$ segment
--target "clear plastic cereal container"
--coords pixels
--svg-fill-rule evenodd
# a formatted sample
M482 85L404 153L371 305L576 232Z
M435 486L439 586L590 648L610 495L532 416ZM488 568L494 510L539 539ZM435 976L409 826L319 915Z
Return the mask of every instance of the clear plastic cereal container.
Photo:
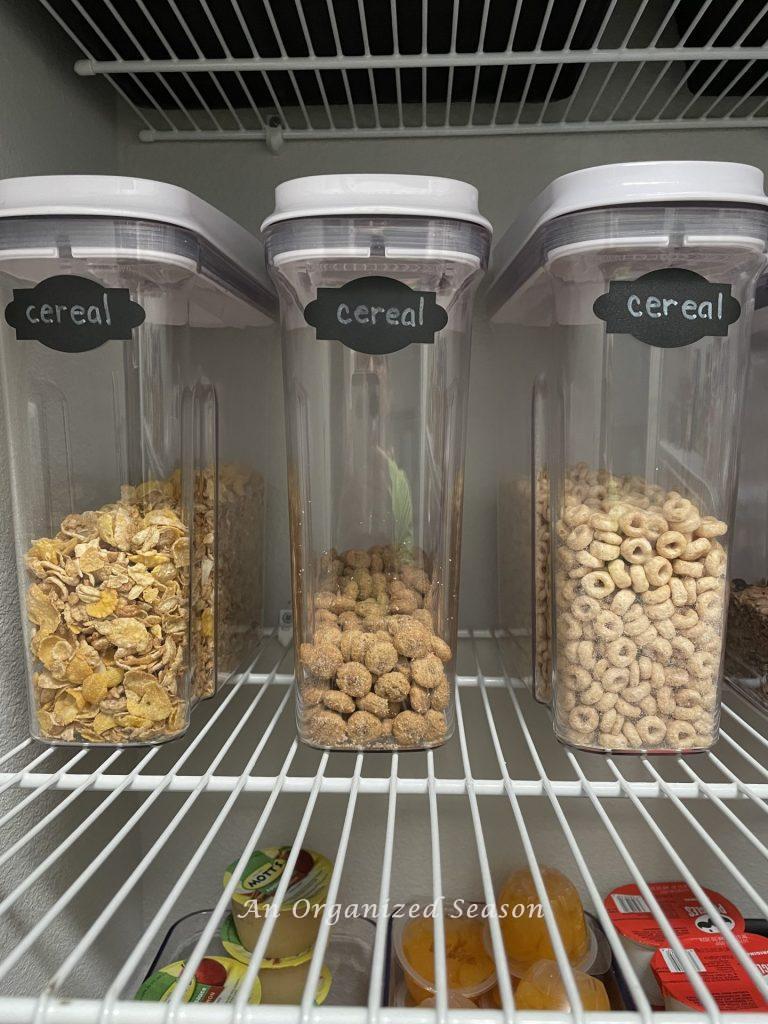
M768 475L768 449L764 441L768 433L768 404L765 399L768 382L768 279L763 279L757 291L751 341L749 375L743 413L742 441L739 463L739 481L733 535L729 608L725 658L725 676L730 685L762 710L768 712L768 493L765 488Z
M298 698L298 731L303 740L317 747L347 749L415 749L440 745L453 730L452 690L454 671L472 296L487 261L491 227L478 213L474 187L444 178L397 175L351 174L298 179L278 186L275 212L264 223L268 264L280 296L288 446L288 471Z
M242 410L224 372L227 363L259 360L258 329L269 326L277 304L261 265L260 243L228 218L181 188L133 178L65 176L0 181L0 347L20 588L25 629L32 735L49 743L129 745L160 742L184 733L194 701L214 695L217 682L251 657L261 623L263 484L254 455L240 449L240 435L252 436L252 417Z
M534 631L548 646L535 663L551 668L556 735L562 741L587 750L672 752L706 750L717 740L728 585L731 521L755 286L765 262L768 215L761 171L744 165L691 162L652 162L591 168L559 178L543 192L498 246L488 304L496 321L515 322L528 340L538 336L557 348L557 359L533 435L548 438L533 467L534 480L545 469L549 492L549 557L536 546L536 561L548 567L551 629Z

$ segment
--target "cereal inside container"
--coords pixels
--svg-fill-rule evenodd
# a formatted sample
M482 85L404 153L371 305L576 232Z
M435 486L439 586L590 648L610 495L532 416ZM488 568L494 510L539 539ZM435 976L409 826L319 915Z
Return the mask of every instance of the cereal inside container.
M740 422L747 372L750 325L756 282L764 266L768 221L761 171L740 165L690 162L652 162L586 169L555 181L502 242L488 301L495 320L520 324L520 334L551 346L554 357L543 399L534 402L534 454L532 466L535 682L538 696L552 699L556 736L565 742L586 750L672 752L706 750L717 740L728 589L730 540Z
M298 701L297 721L300 738L316 747L367 750L417 749L442 744L452 733L465 433L473 290L487 262L490 228L478 212L475 188L449 179L395 175L331 175L285 182L276 192L276 211L264 224L269 269L280 296L288 447L288 469Z
M274 311L271 289L259 267L262 248L242 228L183 189L131 178L70 176L5 180L0 185L0 290L4 314L0 329L0 353L11 456L11 480L21 601L25 616L32 736L56 744L130 745L162 742L184 733L194 702L214 695L219 681L251 657L260 631L263 493L258 457L240 452L236 438L250 424L240 416L222 369L228 360L257 358L259 328L267 329Z

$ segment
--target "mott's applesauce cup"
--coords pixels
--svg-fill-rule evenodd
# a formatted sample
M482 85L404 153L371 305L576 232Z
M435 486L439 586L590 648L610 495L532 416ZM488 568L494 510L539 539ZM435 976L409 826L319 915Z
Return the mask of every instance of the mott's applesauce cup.
M262 1002L270 1004L295 1004L301 1001L309 971L314 950L309 949L295 956L262 960L260 975L262 994ZM247 965L251 959L251 953L241 944L232 915L228 915L223 921L220 932L220 941L226 952L239 962ZM332 974L327 966L323 964L315 998L315 1004L320 1005L326 1000L332 981Z
M645 993L652 1005L660 1006L659 991L651 966L654 954L658 949L669 945L649 906L636 885L627 884L612 891L604 900L605 907L621 938L622 943L643 987ZM651 883L649 887L674 932L683 942L710 934L720 934L717 925L685 882L676 881ZM713 890L703 889L728 927L737 934L744 934L745 926L742 914L729 900Z
M703 981L721 1011L752 1011L765 1012L768 1008L768 1001L725 941L719 936L703 936L685 941L684 948L692 968L701 975ZM703 1007L696 994L677 953L668 947L662 947L654 954L651 966L664 1000L664 1008L669 1011L703 1011ZM763 976L768 975L768 939L762 936L745 933L735 937Z
M310 948L297 955L262 960L261 971L262 1001L271 1004L294 1004L301 1001L310 967L314 949ZM220 932L220 939L222 946L229 955L240 962L247 965L251 959L251 953L242 945L232 915L227 915L222 924ZM332 974L327 965L323 965L318 983L315 999L316 1005L320 1005L326 1000L332 981Z
M237 961L226 957L211 956L202 959L182 998L184 1003L233 1003L248 968ZM186 960L179 960L153 973L142 984L134 998L140 1001L169 1001L186 966ZM258 976L254 981L248 1003L260 1004L262 995L260 981Z
M332 869L330 861L318 852L301 849L265 951L265 961L298 956L312 949L319 929ZM255 947L264 924L272 914L272 901L280 882L291 851L291 846L267 848L253 852L244 869L231 899L231 911L236 931L242 947L250 953ZM230 881L237 862L232 862L224 874L224 886Z

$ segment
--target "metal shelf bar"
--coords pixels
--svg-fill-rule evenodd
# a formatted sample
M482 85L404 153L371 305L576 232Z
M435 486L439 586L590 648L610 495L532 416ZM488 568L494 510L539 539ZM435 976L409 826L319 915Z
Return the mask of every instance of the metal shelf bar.
M349 797L326 899L326 905L324 909L306 982L301 1006L303 1019L309 1020L315 997L330 934L331 918L334 907L337 903L341 879L344 868L359 790L359 783L363 765L363 754L357 754Z
M282 37L272 7L271 0L263 0L264 8L280 52L279 67L273 70L287 71L293 89L307 129L314 129L304 100L302 92L298 84L293 68L288 68L283 62L287 60L286 52ZM259 66L250 69L263 71L265 80L269 77L265 72L269 70L263 66L266 62L264 58L259 56L252 58L251 62ZM286 127L289 122L286 121L282 127ZM241 0L234 0L238 5ZM250 70L244 67L239 70Z
M314 59L316 55L313 46L304 11L302 0L295 0L295 7L306 46L310 57ZM315 68L314 76L317 83L325 113L330 127L335 127L335 123L331 110L321 73Z
M128 896L137 886L165 845L182 823L205 788L206 779L213 773L251 718L267 690L266 683L255 696L245 713L240 717L198 785L190 794L148 851L114 895L52 977L48 991L55 994L120 908ZM179 883L183 877L185 884L191 877L195 868L217 834L226 817L226 813L219 813L206 838L202 841L171 891L172 900L168 897L161 907L153 922L137 945L140 954L137 963L155 936L175 901L175 893L183 890ZM256 761L271 735L265 731L248 763ZM235 788L225 806L228 811L239 795L241 789ZM127 962L134 969L135 950Z
M193 47L197 54L197 59L203 59L203 53L186 19L179 9L176 0L166 0L179 23L182 27L188 40ZM193 79L187 78L188 82L202 106L215 125L220 131L223 127L198 88ZM217 76L211 73L209 76L226 106L231 107L227 96ZM173 64L177 63L178 59L174 55Z
M399 775L403 759L393 754L383 777L365 776L370 757L359 753L343 778L328 774L333 754L320 752L315 776L289 774L299 746L292 737L276 775L252 775L290 711L294 691L283 666L291 653L272 642L260 656L271 667L265 675L245 671L224 692L210 715L165 775L146 776L148 764L168 747L151 748L130 772L113 775L115 785L98 806L0 906L0 919L79 838L91 836L98 851L74 885L57 899L0 966L0 980L13 968L132 830L140 824L150 806L182 779L188 796L102 910L97 907L80 940L68 951L41 994L18 999L0 998L2 1024L150 1024L394 1024L534 1024L535 1016L516 1009L509 979L503 969L505 953L498 918L490 915L490 943L499 972L502 1010L454 1011L447 1004L445 979L442 852L453 837L441 819L441 798L466 796L484 899L491 908L496 905L482 815L482 800L501 795L508 802L574 1011L549 1016L554 1024L656 1024L657 1020L601 899L599 871L587 861L563 798L586 801L655 915L671 948L682 955L682 945L659 910L640 868L611 816L619 796L659 843L678 877L684 878L757 983L766 984L727 930L696 874L679 853L679 836L688 830L718 862L757 911L768 914L768 900L755 880L754 856L735 863L727 838L734 837L764 864L768 857L768 840L739 817L738 807L754 811L764 823L768 813L766 776L760 760L738 746L738 730L762 751L768 749L759 718L750 705L723 713L731 728L721 756L619 759L580 755L556 746L550 730L540 732L547 713L509 673L500 631L466 633L458 658L472 654L475 675L463 675L455 697L460 768L456 778L441 774L440 751L407 757L408 768L423 772L417 778ZM300 820L276 902L281 901L313 818L326 794L344 793L330 891L301 1004L289 1007L246 1006L250 975L236 1004L200 1007L180 1003L181 993L214 936L242 870L285 794L305 793ZM430 835L431 894L435 902L437 1004L434 1009L381 1006L399 795L408 794L422 801ZM315 1007L313 998L330 932L331 910L341 890L357 808L368 793L381 795L387 803L378 906L367 1006ZM630 1013L583 1013L539 863L529 816L535 809L523 796L544 800L564 838L597 916L639 1009ZM133 1004L121 998L131 978L147 959L171 913L218 842L225 825L254 785L267 798L243 854L188 962L174 998L166 1004ZM125 903L157 869L162 851L203 792L220 794L212 818L160 899L155 914L132 943L102 998L87 1000L64 998L64 987ZM71 771L87 751L79 751L46 776L50 793L67 779L72 791L23 838L0 856L0 865L59 816L84 792L96 791L131 752L112 750L89 776ZM274 714L260 722L261 735L239 774L225 777L216 773L270 694L276 695ZM111 833L103 833L106 809L139 781L152 789L147 800ZM216 721L227 726L227 740L217 745L202 775L179 774L193 750L201 748ZM720 1013L696 977L690 978L706 1010L697 1016L664 1013L663 1024L744 1020ZM531 776L524 761L512 777L501 743L510 728L520 730L531 767ZM498 779L477 779L471 765L489 736ZM542 735L568 769L555 779L544 770ZM662 798L675 810L675 824L662 826L648 800ZM267 919L248 974L255 974L276 919ZM469 706L479 709L489 730L480 734L467 728ZM702 800L713 807L723 825L714 831L701 822ZM632 764L642 767L646 780L628 779L620 768ZM26 757L29 744L18 744L7 756ZM607 765L611 779L590 778ZM249 695L244 710L237 696Z
M540 124L543 120L549 108L550 101L561 72L563 67L559 66L553 75L539 114L536 123ZM586 0L581 0L572 21L570 29L563 48L567 51L571 49L572 41L586 5Z
M328 139L395 138L446 137L472 137L492 135L519 135L560 134L573 131L580 123L576 121L536 124L532 122L506 123L497 121L490 124L452 125L447 128L443 125L404 125L400 127L341 129L312 129L310 133L301 129L285 129L282 133L284 140L308 138L319 140ZM671 119L660 122L656 120L636 121L590 122L588 130L594 132L681 130L709 128L735 129L756 127L759 123L755 117L748 116L737 118L710 118L703 122L696 119L681 121ZM167 131L155 129L144 129L139 132L140 140L146 142L265 140L267 133L261 130L231 131L206 131L194 132L182 130Z
M591 66L589 63L585 63L582 67L576 84L559 123L563 126L570 124L569 119L569 115L577 99L580 95L582 84ZM596 37L596 47L598 47L609 24L617 4L617 0L612 0L608 8L605 13Z
M698 975L692 968L679 939L660 906L638 866L616 828L599 800L590 790L590 784L576 758L570 751L568 757L574 769L579 775L587 788L587 795L618 852L643 897L650 908L669 945L681 960L687 978L692 985L697 998L704 1008L709 1019L717 1022L720 1018L719 1011L712 996L706 988ZM662 845L668 854L671 848L666 840Z
M506 956L498 916L498 912L476 791L472 774L466 734L464 726L460 692L456 693L456 711L462 760L467 783L467 793L474 830L484 899L486 906L492 908L489 923L493 955L498 979L502 1008L507 1016L512 1016L515 1012L514 997L509 973L506 967ZM480 676L477 677L483 694L486 711L490 709ZM489 728L495 728L492 718L489 718Z
M768 996L768 981L762 977L757 967L736 939L717 908L666 834L639 799L632 793L628 791L627 795L652 833L661 844L675 867L717 926L718 931L758 988ZM689 824L695 824L697 833L738 882L744 886L746 881L743 875L727 857L723 857L715 841L686 809L673 800ZM706 989L709 1000L703 1003L710 1015L719 1014L711 994ZM624 780L612 757L609 761L609 768L618 778ZM751 896L755 889L749 886L745 890ZM696 997L701 998L698 988ZM695 970L692 975L699 976Z
M127 751L102 751L105 761L91 774L73 771L83 753L78 754L62 767L50 772L35 770L54 753L54 748L46 748L35 759L17 770L0 772L0 789L39 792L133 792L191 793L199 788L202 779L206 793L230 793L237 788L250 793L269 793L277 782L274 774L224 774L210 769L203 775L181 773L190 752L181 747L181 756L166 774L119 771L119 759L125 760ZM695 771L687 771L687 779L671 781L656 777L624 783L642 800L675 797L686 802L701 799L749 802L763 807L762 801L768 799L768 771L723 728L722 737L728 754L734 753L758 774L757 780L746 781L724 761L713 754L707 756L716 773L716 780L704 782ZM560 798L584 797L586 790L578 778L550 778L545 785L537 771L528 778L482 778L437 774L431 783L425 766L423 773L397 778L397 793L416 795L428 794L431 785L438 796L463 795L470 786L479 797L506 796L510 788L517 797L537 798L549 792ZM281 699L265 728L270 735L289 706L293 676L280 670L290 653L276 644L277 652L265 648L261 657L272 665L267 673L244 672L237 679L235 691L264 686L281 691ZM356 784L361 795L387 795L392 781L388 777L362 775ZM322 794L349 794L354 782L348 775L324 775L319 784ZM501 689L526 690L524 683L505 674L482 676L482 692ZM285 793L308 793L319 783L315 775L288 775L282 783ZM620 798L625 791L618 779L592 781L593 791L602 799ZM738 727L742 727L768 751L768 741L726 702L723 714ZM458 693L477 694L479 683L477 675L459 675ZM487 633L473 635L471 643L492 641L498 648L500 635ZM31 749L27 741L6 754L0 761ZM545 709L533 704L527 715L546 715ZM225 700L230 701L233 695L231 686ZM738 699L735 695L727 694L729 701ZM208 731L212 723L205 724L203 731Z
M399 755L393 754L389 782L389 791L385 837L382 863L381 882L378 895L378 906L388 911L390 900L391 879L394 848L398 785L398 767ZM369 1024L379 1024L382 1015L381 996L386 969L387 928L388 918L385 913L381 913L376 921L367 1009Z
M518 799L513 790L507 788L508 797L523 846L524 851L549 933L555 956L575 1020L579 1024L584 1021L584 1008L574 975L554 914L551 903ZM509 777L494 721L491 715L489 723L494 748L500 768L506 782ZM483 677L479 655L474 644L480 688L483 693ZM497 960L497 968L503 969L503 958L500 964ZM486 697L485 706L489 708Z
M726 64L726 59L721 59L716 66L709 74L681 111L679 116L683 119L688 111ZM734 49L738 52L741 45L756 25L763 17L768 9L768 4L765 4L750 22L747 27L734 44ZM729 15L718 29L719 32L730 22L739 9L743 6L744 0L740 0L740 2L734 5ZM673 97L667 101L667 106L682 86L683 82L688 80L692 72L698 68L700 61L697 60L692 64ZM729 82L728 89L739 79L745 70L753 64L753 60L749 60L746 66L740 74ZM700 117L705 118L710 107L702 113Z
M43 7L48 12L67 35L85 54L87 59L93 60L93 56L59 13L54 9L49 0L39 0ZM144 125L148 128L153 128L152 123L145 114L129 97L120 85L115 81L114 77L107 75L107 79ZM132 80L139 86L152 104L156 106L144 86L136 77L132 76ZM175 127L163 112L159 110L163 117L170 126ZM113 53L115 52L109 47Z
M365 70L369 67L383 69L413 69L488 66L493 67L564 64L615 64L641 61L660 63L667 61L736 60L765 59L767 53L763 47L697 47L683 48L673 47L574 50L570 51L537 49L526 51L456 53L374 54L369 56L345 55L307 57L201 58L197 59L107 60L84 59L76 62L75 71L82 76L125 73L142 74L169 71L211 72L252 71L268 71Z
M245 37L254 59L258 58L258 49L243 12L239 0L230 0L240 27ZM269 93L273 105L283 125L289 124L269 78L268 74L262 74L261 77ZM251 97L250 90L247 90L250 99Z
M633 969L619 935L604 906L598 887L583 855L579 844L550 781L547 776L540 756L514 689L511 685L508 691L514 706L518 723L522 731L530 754L542 783L543 788L563 832L591 899L593 909L598 918L639 1012L643 1021L649 1022L652 1015L651 1006ZM493 735L497 758L502 755L486 689L483 685L482 696L487 718ZM497 642L499 660L504 664L503 652Z
M261 753L272 733L265 733L246 764L238 784L225 802L206 835L198 845L195 852L179 875L178 879L159 908L157 914L136 945L105 995L105 1006L109 1006L117 1001L121 992L136 969L157 935L162 925L208 850L216 838L244 788L245 781ZM251 707L254 708L258 702L258 697ZM283 700L288 700L287 693Z
M342 53L341 41L333 0L326 0L326 5L333 35L336 54L340 56ZM341 70L347 105L351 119L353 131L357 131L357 125L355 107L352 97L347 70Z
M163 781L128 819L64 893L40 918L24 939L0 963L0 981L6 975L58 915L71 901L138 823L165 790L178 769L202 743L213 724L221 717L239 690L240 683L236 683L232 689L175 764ZM122 789L119 785L57 848L23 879L19 884L0 904L0 919L37 880L44 875L91 826L118 797ZM145 756L125 780L126 785L162 748L154 747Z
M116 9L112 0L103 0L115 20L141 55L143 60L149 60L148 54L121 15ZM177 109L184 115L196 131L200 126L182 102L165 75L157 75L166 90L176 104ZM164 35L154 19L147 10L143 0L137 0L139 7L169 54L173 55L173 51ZM184 78L197 95L201 99L189 74L185 74ZM212 117L212 121L216 126L220 127L216 119Z

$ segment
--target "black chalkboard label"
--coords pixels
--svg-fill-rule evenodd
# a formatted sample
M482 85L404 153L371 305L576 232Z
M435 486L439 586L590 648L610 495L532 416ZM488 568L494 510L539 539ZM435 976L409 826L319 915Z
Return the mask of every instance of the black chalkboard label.
M727 335L730 325L737 321L741 312L740 302L731 295L731 284L713 283L697 273L686 268L662 268L643 275L634 281L611 281L607 292L598 297L593 306L594 314L605 322L609 332L630 335L644 343L655 347L674 348L689 345L705 337L722 337Z
M32 288L13 290L13 300L5 309L5 321L14 328L18 341L37 340L49 348L64 352L82 352L92 350L111 340L130 340L134 329L144 322L146 313L142 306L131 299L128 289L103 287L98 281L77 276L59 275L45 279Z
M378 355L396 352L414 343L432 344L436 333L446 326L448 319L447 311L437 304L435 292L413 290L407 285L389 277L371 276L354 279L337 288L318 288L317 297L304 308L306 322L315 327L317 340L337 340L352 350L366 354Z

